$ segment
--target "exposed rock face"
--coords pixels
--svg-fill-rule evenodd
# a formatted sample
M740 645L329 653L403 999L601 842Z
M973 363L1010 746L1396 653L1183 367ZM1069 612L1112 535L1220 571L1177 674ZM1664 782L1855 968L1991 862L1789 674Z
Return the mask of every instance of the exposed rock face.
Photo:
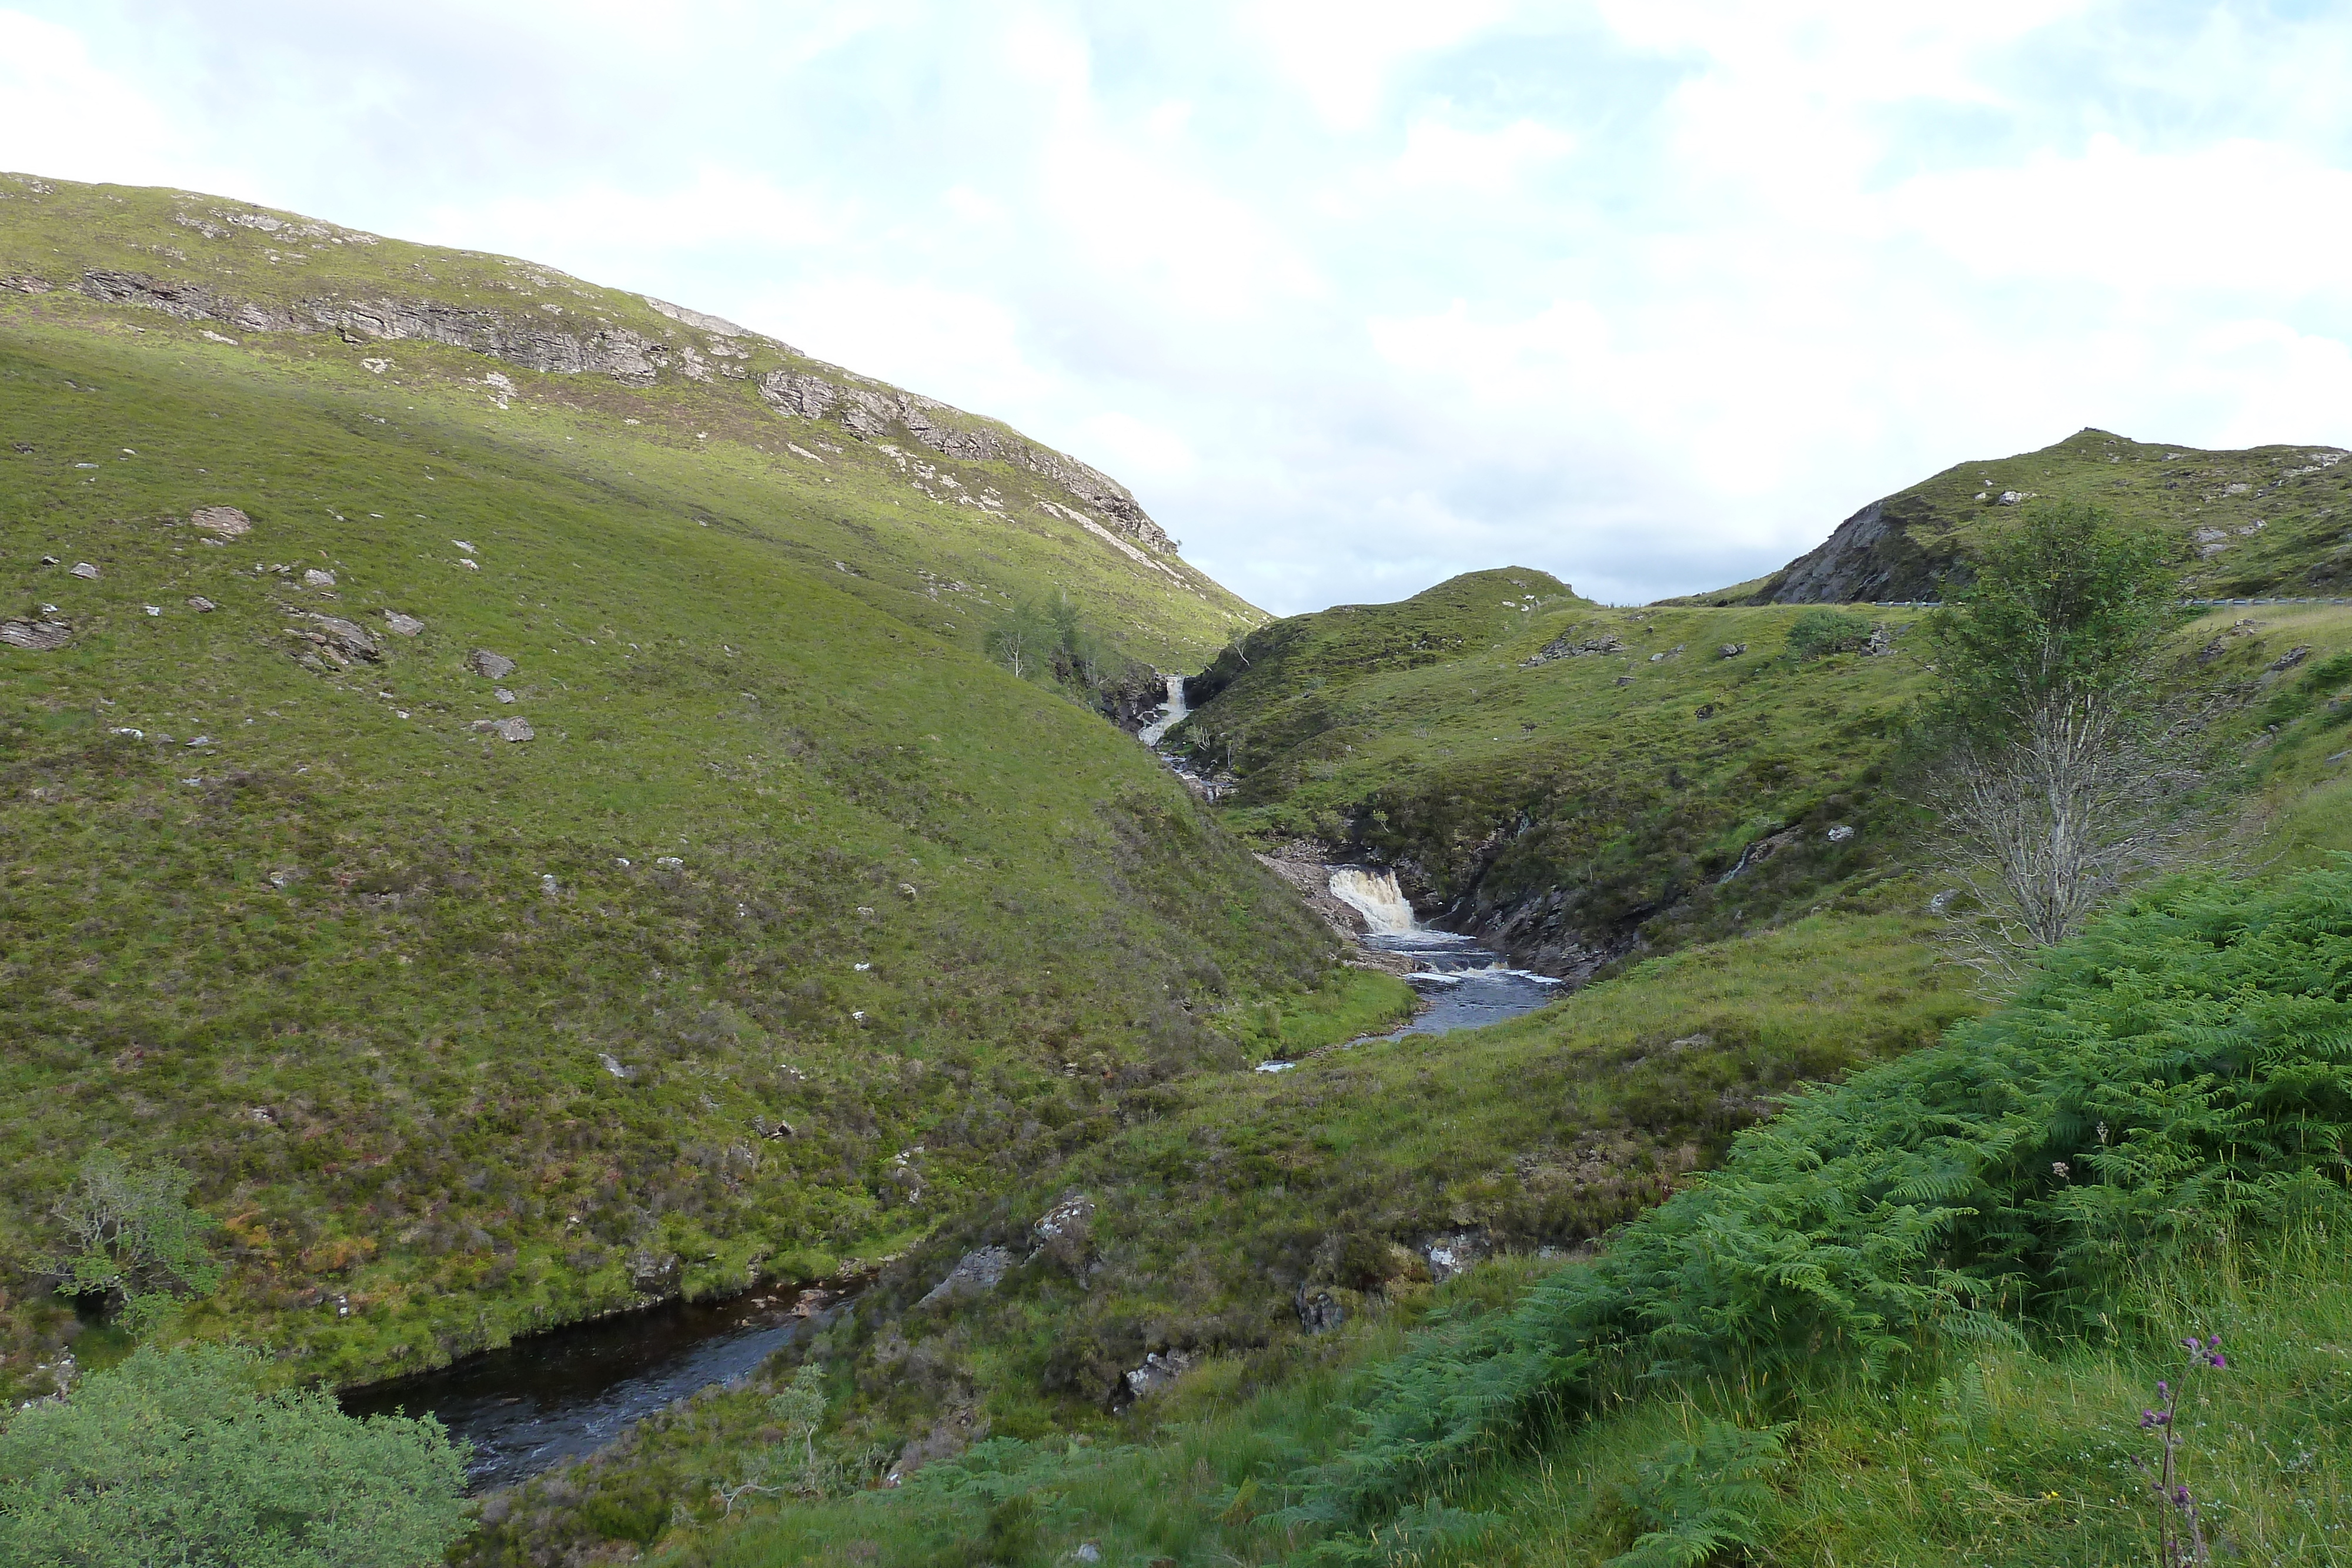
M511 674L518 666L513 659L486 649L477 649L468 656L467 664L477 674L492 680L499 680Z
M1423 1243L1419 1249L1427 1260L1433 1280L1441 1282L1472 1267L1490 1255L1494 1249L1491 1237L1483 1229L1469 1229L1432 1237Z
M660 314L681 324L718 337L734 339L759 339L762 336L720 318L682 307L648 296L641 296L646 305ZM790 348L779 342L778 347Z
M917 441L945 456L971 462L1003 462L1048 478L1098 513L1111 530L1158 552L1173 552L1173 544L1122 485L1074 458L1030 444L935 400L867 382L840 371L838 381L807 371L778 370L761 378L760 394L781 413L808 419L836 416L845 427L869 437L887 434L894 424L904 427Z
M1296 1295L1295 1305L1302 1328L1308 1333L1318 1333L1340 1326L1346 1320L1346 1308L1329 1289L1322 1286L1302 1284Z
M566 331L551 319L433 302L383 298L366 301L315 300L287 308L230 298L204 285L126 271L92 268L84 272L79 291L101 302L148 307L182 319L219 321L254 331L336 331L352 341L421 340L477 351L530 370L554 373L604 373L629 385L649 386L671 361L669 346L623 327L603 324L578 331Z
M496 719L485 719L475 721L470 727L477 732L494 735L507 742L524 742L535 738L535 731L527 720L517 716Z
M1013 1264L1013 1255L1003 1247L987 1247L966 1253L945 1277L919 1301L918 1307L980 1296L994 1289Z
M238 508L231 507L211 507L194 509L188 519L190 526L226 538L240 537L251 531L252 525L250 517Z
M1957 549L1938 541L1948 530L1937 525L1927 505L1914 497L1898 497L1871 503L1843 522L1826 541L1783 570L1757 597L1757 601L1777 603L1826 603L1927 599L1937 595L1940 580L1957 559Z
M0 643L29 652L47 652L65 646L71 637L71 627L65 622L11 620L0 622Z
M153 309L185 321L215 323L252 332L336 333L350 343L419 340L456 347L545 374L604 374L630 386L653 386L664 373L709 384L723 377L749 381L755 347L806 359L799 350L723 319L644 296L647 308L705 340L696 344L667 329L644 332L584 311L544 302L536 309L385 296L368 299L330 295L291 300L237 298L207 281L117 267L92 267L61 284L33 277L0 278L0 286L36 293L64 286L100 302ZM772 369L758 379L759 394L782 414L808 419L833 419L864 438L881 437L900 429L941 456L974 463L1004 463L1051 482L1084 508L1083 525L1160 555L1179 549L1125 487L1089 465L936 401L822 364L815 369ZM281 237L335 238L349 244L375 245L374 236L264 213L214 209L208 214L182 211L175 221L216 241L242 227ZM504 377L486 378L501 407L515 389ZM393 367L389 360L372 358L361 362L379 376ZM984 509L1002 510L997 497L960 497ZM551 280L527 268L526 275L542 286ZM208 331L205 336L232 345L238 340Z
M677 1276L680 1260L676 1253L640 1247L628 1257L626 1264L633 1285L641 1291L655 1292L665 1291L674 1283Z
M1125 1391L1129 1400L1140 1398L1171 1386L1200 1359L1195 1354L1171 1349L1165 1352L1148 1353L1142 1364L1123 1374Z
M1585 929L1579 888L1569 887L1492 904L1473 894L1465 919L1456 916L1461 928L1475 931L1483 940L1508 954L1515 963L1580 986L1601 968L1633 949L1638 937L1631 928L1600 936Z
M339 306L314 304L309 309L317 327L339 330L348 338L394 340L416 339L472 350L530 370L553 373L602 373L629 385L650 386L671 361L666 345L620 326L605 325L577 333L562 330L549 319L483 309L466 309L437 303L383 299Z
M1615 634L1605 634L1579 640L1572 631L1554 640L1530 657L1520 662L1522 667L1534 667L1566 657L1612 653L1624 650L1628 645Z
M289 635L310 643L331 664L342 667L353 660L381 662L382 649L373 635L353 622L336 617L312 613L300 616L301 624L289 627Z
M398 612L387 610L384 613L389 630L401 636L413 637L419 635L425 629L425 622Z

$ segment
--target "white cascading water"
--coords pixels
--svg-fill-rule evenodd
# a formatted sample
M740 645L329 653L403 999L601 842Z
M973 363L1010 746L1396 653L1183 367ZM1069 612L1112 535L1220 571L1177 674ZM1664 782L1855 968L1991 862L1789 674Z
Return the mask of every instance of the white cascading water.
M1181 721L1188 714L1184 687L1186 677L1181 674L1168 674L1163 677L1167 698L1160 707L1158 719L1139 732L1138 738L1147 746L1155 746L1174 725Z
M1402 894L1392 871L1370 872L1356 867L1338 867L1330 873L1329 892L1363 915L1372 936L1407 936L1419 929L1412 909Z

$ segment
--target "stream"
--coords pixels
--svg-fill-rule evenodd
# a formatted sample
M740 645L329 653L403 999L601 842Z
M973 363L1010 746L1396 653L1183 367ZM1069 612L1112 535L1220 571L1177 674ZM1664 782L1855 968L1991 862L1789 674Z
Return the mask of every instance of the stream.
M1399 1040L1412 1034L1440 1034L1492 1024L1534 1010L1557 998L1562 980L1508 967L1503 956L1471 936L1421 926L1391 873L1342 865L1332 870L1328 887L1333 895L1364 916L1370 933L1360 939L1367 947L1410 956L1416 967L1404 977L1425 1004L1411 1022L1391 1032L1349 1043ZM1280 1060L1261 1063L1258 1071L1281 1071L1293 1064Z
M433 1414L454 1437L474 1445L467 1476L475 1493L508 1487L602 1448L639 1419L703 1388L747 1378L773 1353L824 1327L852 1304L856 1297L772 1283L722 1302L672 1301L539 1333L431 1371L344 1391L340 1399L348 1414ZM1531 1011L1556 998L1561 981L1515 968L1475 938L1422 927L1391 872L1340 866L1331 872L1330 892L1365 916L1368 946L1411 956L1415 967L1405 977L1426 1004L1411 1023L1374 1040L1480 1027ZM1150 746L1185 714L1181 677L1170 677L1161 718L1140 737ZM1259 1071L1282 1072L1295 1063L1280 1060L1259 1063Z
M583 1457L616 1438L625 1428L681 1396L751 1375L769 1355L831 1322L847 1304L839 1301L806 1314L795 1309L795 1288L780 1284L719 1302L671 1301L530 1335L506 1347L465 1357L443 1368L347 1390L340 1397L344 1411L357 1417L402 1411L437 1416L452 1436L475 1445L467 1470L469 1490L477 1493L515 1484L565 1461Z

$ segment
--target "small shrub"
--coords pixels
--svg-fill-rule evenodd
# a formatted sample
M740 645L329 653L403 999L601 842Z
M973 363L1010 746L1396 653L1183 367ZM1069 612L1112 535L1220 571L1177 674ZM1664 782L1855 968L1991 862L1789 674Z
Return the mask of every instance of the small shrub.
M259 1357L240 1348L193 1347L165 1352L144 1348L117 1368L90 1375L68 1402L37 1405L14 1414L0 1437L0 1563L138 1568L164 1560L185 1568L399 1568L435 1561L470 1527L463 1493L466 1454L434 1420L381 1416L363 1421L344 1415L331 1396L314 1390L258 1393Z
M1872 622L1850 613L1827 610L1814 610L1799 616L1790 627L1787 640L1788 652L1800 661L1809 661L1832 653L1855 651L1867 643L1874 629Z

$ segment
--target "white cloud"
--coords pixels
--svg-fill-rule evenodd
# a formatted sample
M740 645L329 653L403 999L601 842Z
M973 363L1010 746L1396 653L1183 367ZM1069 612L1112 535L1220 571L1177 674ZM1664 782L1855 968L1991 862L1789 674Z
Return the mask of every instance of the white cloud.
M93 62L85 38L72 28L14 10L0 10L0 164L22 172L100 183L195 185L215 189L236 179L189 152L187 128L137 89Z
M1444 574L1512 559L1627 599L1748 578L1813 544L1856 506L1958 460L2038 446L2087 423L2180 443L2352 440L2352 287L2339 274L2352 230L2352 21L2225 6L2118 9L2108 0L2007 0L1927 10L1826 0L1593 0L1588 5L1312 0L1204 8L1018 0L1003 6L698 4L502 6L454 63L432 35L265 0L229 49L197 0L20 0L0 17L0 167L203 184L202 160L250 164L229 190L383 231L509 252L739 319L850 367L995 416L1119 476L1210 570L1282 611L1414 590Z
M1242 27L1265 46L1278 69L1303 93L1328 126L1339 131L1361 131L1372 122L1395 69L1407 59L1461 41L1507 18L1514 8L1501 0L1453 0L1442 6L1421 0L1265 0L1242 7Z
M1393 167L1398 183L1408 187L1454 187L1493 195L1515 191L1532 171L1569 155L1577 144L1573 137L1535 120L1520 119L1495 131L1475 132L1432 117L1416 120L1408 130L1404 149Z
M1889 200L1897 220L1982 277L2040 277L2098 282L2129 297L2200 289L2241 295L2338 292L2347 279L2343 258L2352 248L2352 170L2330 166L2304 149L2237 138L2180 152L2137 151L2112 135L2099 135L2077 156L2038 155L2021 167L1968 170L1909 182Z
M1108 412L1087 418L1080 426L1084 435L1082 456L1095 465L1115 473L1130 484L1146 486L1187 478L1197 469L1197 457L1179 433L1119 412Z

